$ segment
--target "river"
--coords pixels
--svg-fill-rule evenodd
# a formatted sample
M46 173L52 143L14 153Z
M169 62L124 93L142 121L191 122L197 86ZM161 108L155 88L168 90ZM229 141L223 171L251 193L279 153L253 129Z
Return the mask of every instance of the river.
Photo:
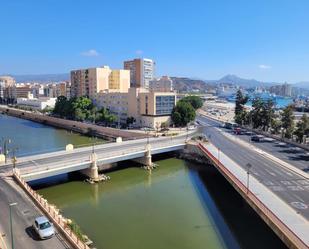
M206 248L211 249L236 249L240 248L257 249L281 249L286 248L280 240L255 213L229 184L213 167L206 165L199 165L178 159L171 155L167 157L157 157L155 162L159 167L151 172L142 169L132 162L124 162L118 170L106 173L112 178L108 181L92 185L82 181L79 176L65 175L47 180L32 183L33 188L37 189L43 196L58 207L65 216L76 221L84 232L93 240L96 247L106 249L146 249L190 249ZM7 132L13 130L16 124L15 132L9 133L12 141L18 142L18 147L29 152L27 146L31 141L32 147L31 151L57 148L68 143L86 142L84 137L28 121L2 116L0 120L0 135L8 136ZM49 138L40 143L47 134L57 134L53 139ZM38 142L34 143L34 136Z

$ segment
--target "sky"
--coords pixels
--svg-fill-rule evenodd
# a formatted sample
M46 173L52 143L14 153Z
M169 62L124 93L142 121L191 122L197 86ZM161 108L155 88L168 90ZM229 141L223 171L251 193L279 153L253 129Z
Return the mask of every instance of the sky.
M112 68L122 68L124 60L141 57L155 59L157 66L156 75L183 76L204 79L218 79L227 74L235 74L241 77L270 82L290 82L309 81L309 0L303 0L147 0L109 0L0 0L1 19L0 24L0 74L31 74L66 73L73 69L106 65Z

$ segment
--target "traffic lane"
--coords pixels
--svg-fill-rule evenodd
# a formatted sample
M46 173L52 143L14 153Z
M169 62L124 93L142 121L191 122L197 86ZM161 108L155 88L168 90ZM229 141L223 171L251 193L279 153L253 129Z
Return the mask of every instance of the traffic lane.
M92 152L92 148L89 148L88 150L80 152L74 152L66 154L57 155L39 159L28 161L17 163L16 165L18 168L27 167L30 165L34 166L37 165L43 165L53 162L51 163L57 162L61 163L62 159L76 161L76 158L80 158L84 160L89 159L90 153ZM133 144L127 144L121 145L120 144L118 148L115 148L115 146L111 146L102 148L98 148L94 147L95 152L99 155L108 153L112 153L115 152L115 149L122 151L132 150L136 149L137 150L142 147L146 145L145 141L142 142L138 142ZM175 143L183 141L185 136L180 136L182 137L174 137L174 138L155 141L151 141L150 143L153 147L154 148L158 147L160 145L166 145L166 146L175 144ZM9 168L13 167L11 163L10 165L4 166L3 165L1 169Z
M23 170L27 168L37 168L41 167L52 168L69 165L76 163L84 162L89 161L89 157L91 152L90 148L89 151L83 151L85 152L67 154L58 156L50 157L43 159L34 160L27 162L17 163L16 167ZM134 151L140 150L144 148L145 144L138 145L134 145L134 147L127 145L126 146L117 148L118 152L115 152L115 148L110 148L94 149L99 158L105 158L109 156L115 155L119 155L123 150L123 152ZM153 143L151 148L155 148L163 146L171 146L178 143L182 142L183 138L178 138L173 140L165 140L159 143ZM119 153L120 148L121 150Z
M229 157L243 168L245 169L248 162L252 165L252 169L256 178L289 205L297 212L303 215L307 219L309 219L309 211L308 207L309 203L309 181L302 177L287 171L276 164L259 155L255 155L249 150L243 147L236 145L225 137L217 130L212 127L205 127L206 133L211 136L210 141Z
M42 249L57 249L70 248L60 235L58 234L50 239L46 240L39 240L37 236L32 227L35 218L42 215L42 214L36 207L29 198L18 186L14 186L15 182L10 178L5 179L0 177L0 216L4 231L6 235L6 239L10 246L10 232L9 209L9 203L14 203L15 201L18 205L11 207L12 213L12 220L14 235L14 243L15 249L35 248Z
M272 154L278 158L288 163L290 163L301 169L305 171L309 171L309 153L301 149L295 149L295 147L291 145L285 144L287 145L280 145L278 141L276 142L278 143L272 142L252 142L255 146L267 152ZM236 135L230 130L222 128L223 123L219 121L215 121L205 117L199 117L200 120L212 126L219 127L225 131L236 136L241 139L247 142L251 142L251 136L245 135Z
M309 153L302 149L294 146L279 142L280 141L265 141L257 142L251 141L251 136L245 135L236 135L231 131L227 131L235 136L236 136L244 141L252 143L256 147L265 151L288 163L292 164L298 168L305 171L309 171Z

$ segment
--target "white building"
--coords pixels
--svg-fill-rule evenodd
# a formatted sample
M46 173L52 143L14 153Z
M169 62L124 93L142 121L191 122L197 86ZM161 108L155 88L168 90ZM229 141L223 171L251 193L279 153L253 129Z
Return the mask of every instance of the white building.
M17 98L17 104L19 107L23 107L28 109L43 110L46 108L54 108L56 102L56 98L50 98L46 97L38 98L33 98L31 95L30 98Z

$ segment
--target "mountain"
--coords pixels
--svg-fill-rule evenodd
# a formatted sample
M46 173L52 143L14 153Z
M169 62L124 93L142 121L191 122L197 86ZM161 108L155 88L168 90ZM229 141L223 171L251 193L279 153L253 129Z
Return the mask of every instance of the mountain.
M266 87L270 87L270 86L279 84L280 83L275 83L258 81L254 79L244 79L239 77L235 75L229 74L218 80L214 82L218 84L220 83L233 84L238 85L244 87L250 87L250 88L259 86Z
M18 82L36 82L43 83L54 82L65 81L70 79L70 77L68 73L63 73L61 74L46 74L28 75L12 75L12 77L14 77L17 83Z
M178 91L179 92L194 92L192 91L198 90L202 92L206 92L214 88L213 87L211 84L207 84L205 81L198 79L194 79L183 77L171 77L171 78L173 81L174 89Z

